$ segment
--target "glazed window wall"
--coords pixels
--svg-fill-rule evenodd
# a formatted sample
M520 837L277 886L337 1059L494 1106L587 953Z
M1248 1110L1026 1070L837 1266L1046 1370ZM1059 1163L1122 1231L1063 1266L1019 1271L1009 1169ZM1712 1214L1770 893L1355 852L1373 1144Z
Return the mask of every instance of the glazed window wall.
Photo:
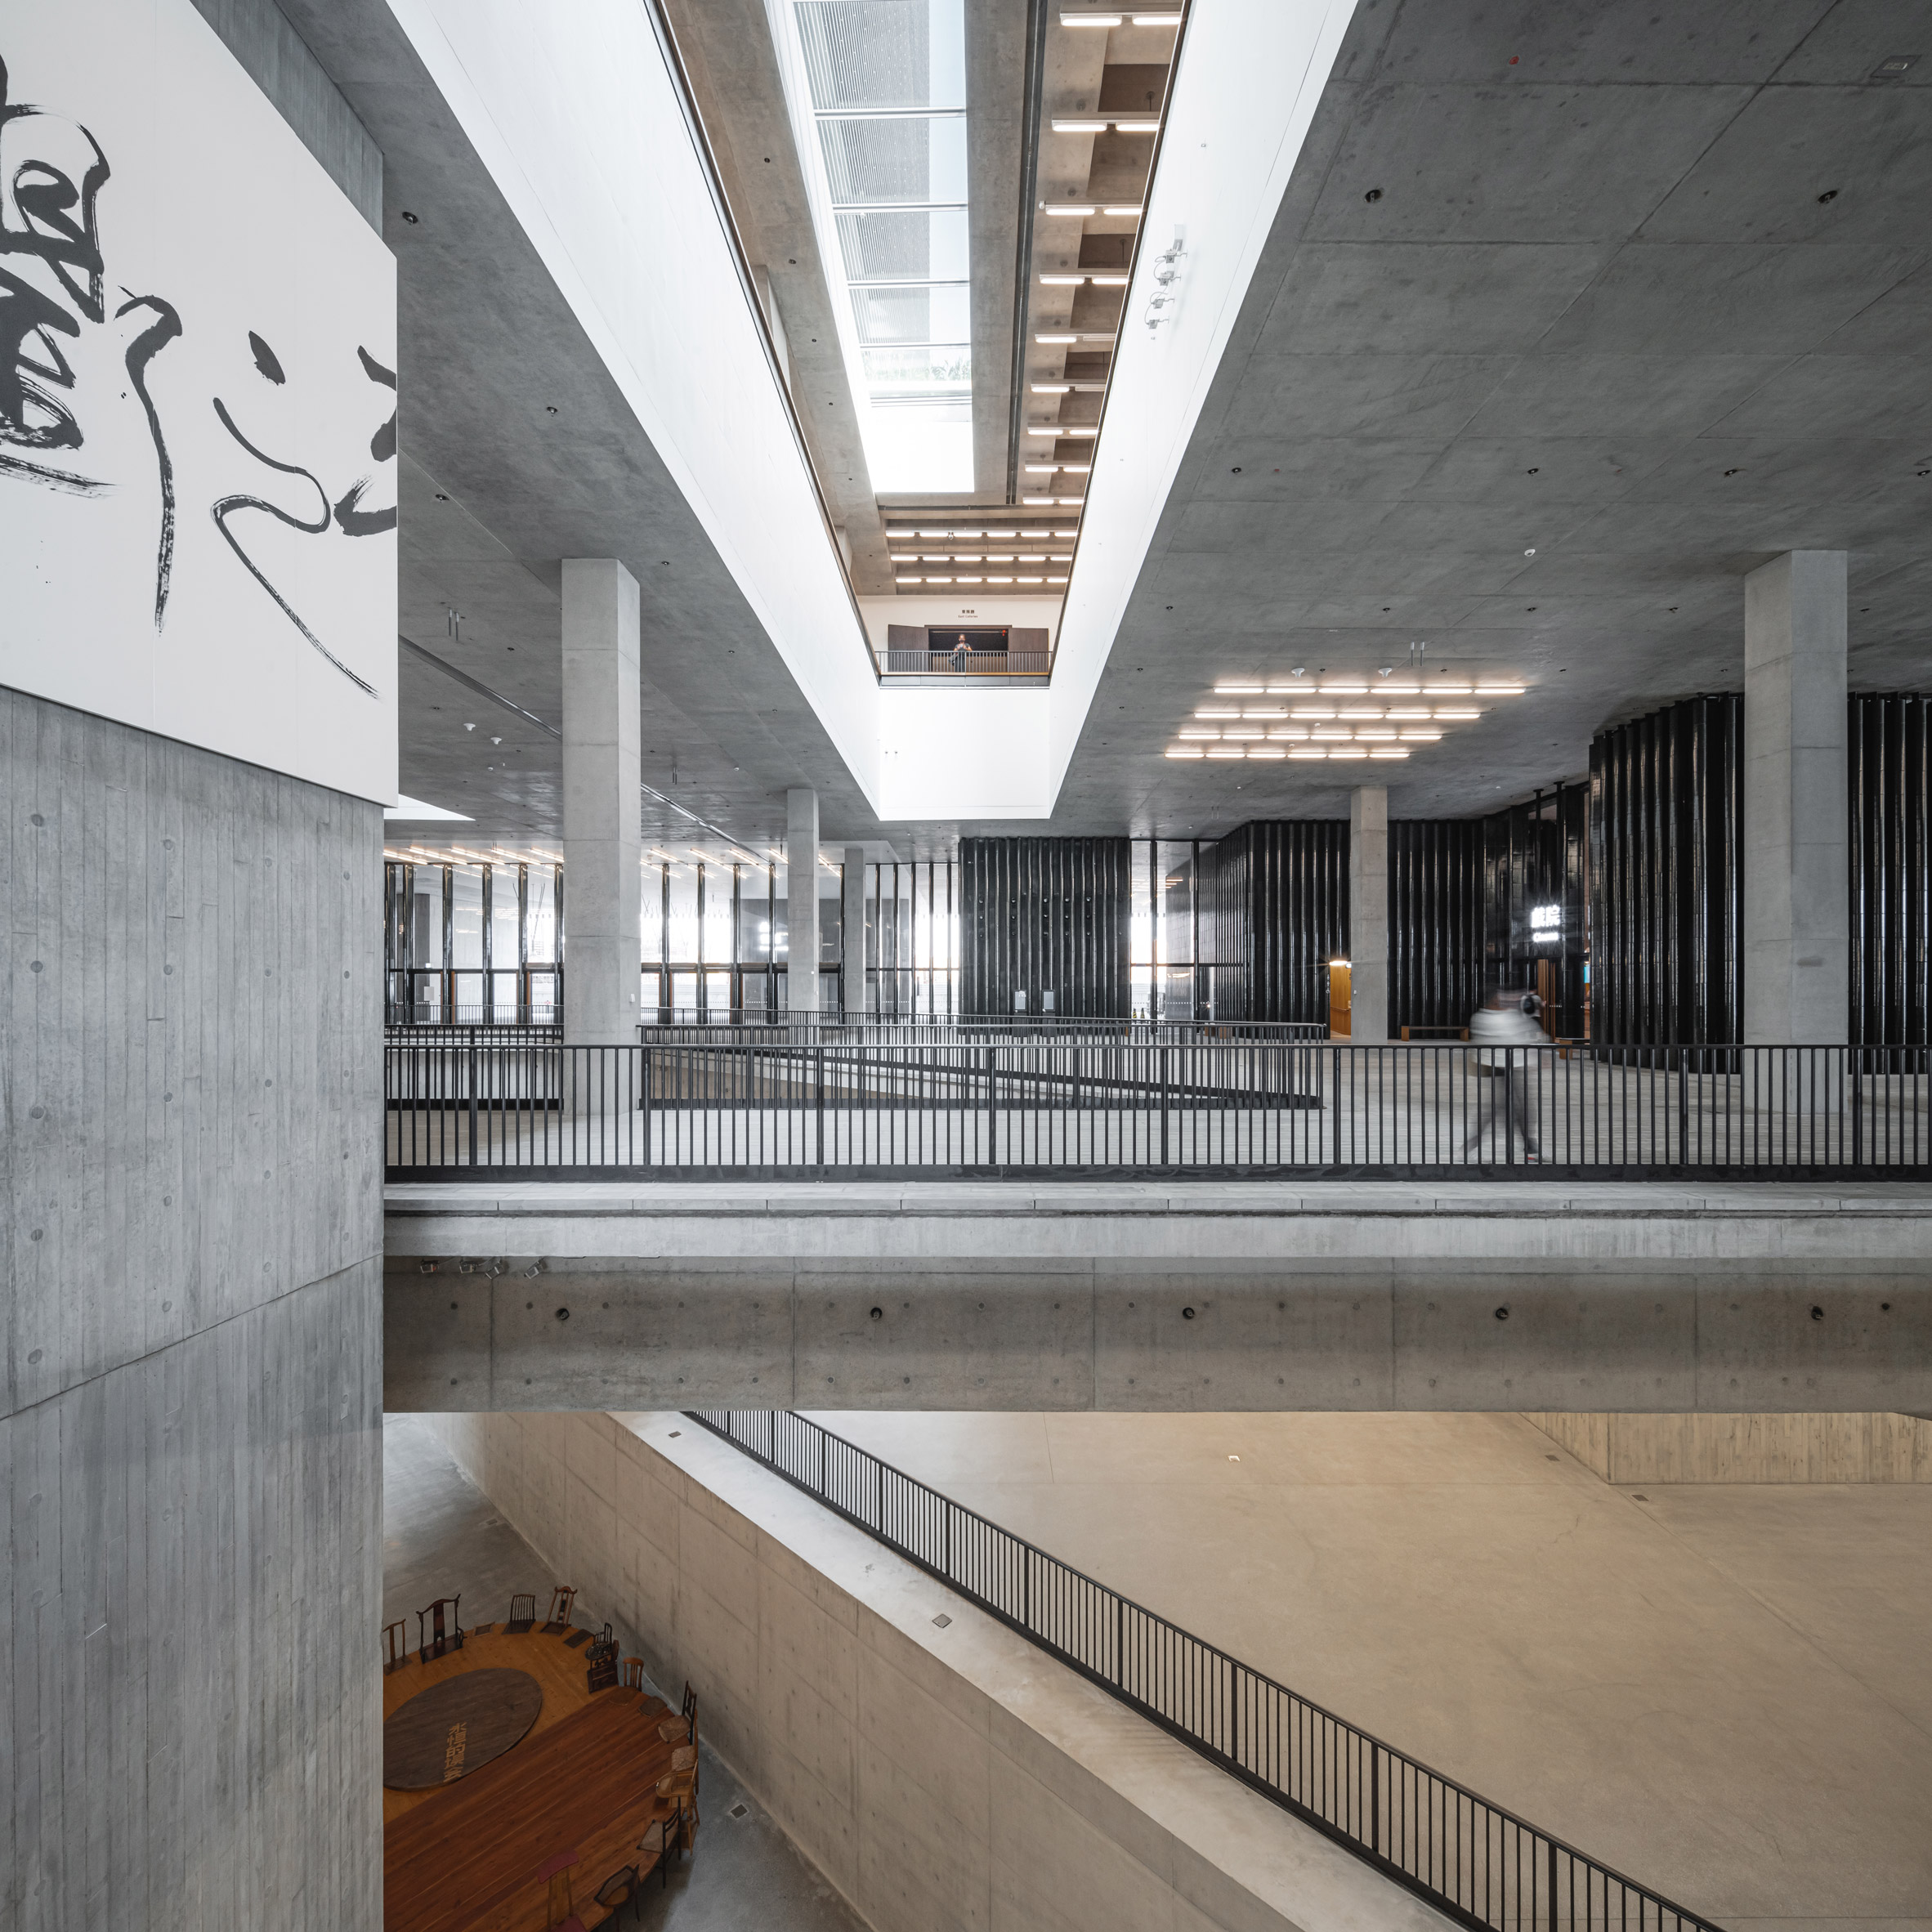
M385 865L385 1018L388 1024L556 1024L560 1013L561 971L557 950L561 866L523 863L389 861Z

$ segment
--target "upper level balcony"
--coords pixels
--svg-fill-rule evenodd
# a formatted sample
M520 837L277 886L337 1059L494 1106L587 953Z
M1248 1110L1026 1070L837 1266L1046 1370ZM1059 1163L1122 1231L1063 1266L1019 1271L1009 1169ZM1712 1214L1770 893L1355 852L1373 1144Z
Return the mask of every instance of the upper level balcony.
M1004 686L1044 686L1049 683L1053 663L1050 634L1046 628L988 624L942 626L890 624L886 649L874 653L880 676L897 686L957 686L964 680L991 681Z

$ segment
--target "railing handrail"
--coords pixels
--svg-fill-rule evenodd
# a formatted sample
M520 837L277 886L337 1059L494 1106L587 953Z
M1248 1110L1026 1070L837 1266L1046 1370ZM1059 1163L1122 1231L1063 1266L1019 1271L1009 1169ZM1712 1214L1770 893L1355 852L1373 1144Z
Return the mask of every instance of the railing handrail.
M1057 1175L1272 1178L1317 1174L1345 1178L1646 1179L1686 1174L1754 1180L1932 1178L1932 1047L1416 1043L1368 1045L1246 1033L1239 1027L1008 1026L1003 1018L981 1027L858 1029L833 1023L665 1031L639 1044L570 1045L548 1030L417 1030L392 1036L385 1049L388 1178L436 1178L481 1166L590 1178L785 1177L1019 1178Z
M1674 1919L1673 1932L1722 1932L1716 1925L1473 1790L1133 1599L794 1411L696 1410L684 1412L691 1420L898 1554L1232 1774L1464 1924L1489 1932L1536 1925L1590 1925L1594 1907L1590 1881L1602 1881L1606 1907L1609 1886L1621 1889L1624 1908L1637 1904L1639 1926L1660 1927ZM936 1564L906 1541L842 1504L821 1480L815 1483L777 1460L778 1415L839 1448L878 1483L871 1486L882 1500L887 1475L946 1509L949 1525L963 1518L1095 1593L1102 1603L1139 1619L1143 1627L1165 1634L1325 1722L1375 1759L1405 1769L1479 1810L1485 1824L1498 1820L1532 1839L1531 1904L1526 1914L1519 1892L1512 1909L1484 1918L1421 1875L1407 1871L1380 1848L1380 1800L1369 1840L1222 1750L1202 1731L1127 1688L1120 1650L1114 1679L961 1578L955 1563ZM1552 1879L1558 1856L1570 1862L1569 1915L1559 1914L1554 1884L1547 1894L1548 1918L1535 1913L1534 1875L1546 1853ZM739 1418L767 1418L773 1452L767 1453L735 1430ZM1575 1877L1583 1876L1584 1912L1577 1913Z

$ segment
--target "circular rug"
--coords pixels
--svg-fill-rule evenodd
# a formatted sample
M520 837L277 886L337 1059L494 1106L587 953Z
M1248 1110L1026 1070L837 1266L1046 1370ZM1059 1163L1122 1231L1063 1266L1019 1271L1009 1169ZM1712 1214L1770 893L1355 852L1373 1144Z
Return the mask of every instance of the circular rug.
M383 1784L392 1788L419 1791L454 1781L507 1751L527 1734L543 1707L540 1685L525 1672L506 1667L461 1672L420 1693L396 1711L383 1726Z

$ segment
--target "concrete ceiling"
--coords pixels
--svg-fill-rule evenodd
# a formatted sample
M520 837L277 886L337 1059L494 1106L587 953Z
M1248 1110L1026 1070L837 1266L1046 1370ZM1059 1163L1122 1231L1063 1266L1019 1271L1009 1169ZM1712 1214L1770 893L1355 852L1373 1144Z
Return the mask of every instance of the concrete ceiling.
M1590 737L1605 724L1700 691L1742 686L1742 575L1787 548L1849 550L1854 688L1925 687L1932 669L1924 597L1932 578L1932 288L1930 56L1899 82L1867 78L1889 55L1932 51L1932 8L1867 0L1704 0L1694 6L1362 0L1173 492L1047 830L1212 834L1250 817L1343 815L1348 785L1317 767L1178 764L1161 753L1216 679L1406 667L1419 639L1432 670L1527 678L1531 691L1389 771L1397 816L1466 815L1586 769Z
M1697 0L1688 6L1363 0L1252 284L1090 711L1051 821L882 827L380 0L284 0L286 10L385 151L387 235L400 262L404 400L403 631L539 717L557 718L557 558L621 556L645 593L646 780L747 843L781 837L787 785L816 785L827 841L888 841L903 856L942 853L961 831L1214 834L1251 816L1340 816L1347 784L1312 767L1179 764L1161 753L1216 679L1405 666L1417 640L1431 669L1526 678L1530 693L1413 756L1390 785L1398 816L1476 812L1586 768L1589 738L1606 722L1740 680L1742 574L1792 546L1850 551L1854 686L1926 687L1932 491L1932 242L1923 213L1932 170L1932 7L1864 0ZM403 789L473 815L472 839L560 835L557 746L414 658L403 667ZM680 0L681 31L716 99L727 147L763 257L814 262L793 150L744 184L757 112L780 128L768 47L736 47L734 24L763 25L758 0ZM772 279L791 347L830 317L821 274L789 287ZM821 475L850 453L823 424L807 424ZM1867 78L1890 54L1928 54L1902 82ZM1001 11L1013 101L1019 111L1019 31Z
M285 11L382 149L385 162L384 237L398 257L401 449L401 624L402 634L540 717L560 723L560 560L567 556L615 557L632 570L642 590L643 779L739 840L767 843L784 835L787 786L816 787L827 841L884 835L845 765L382 0L281 0ZM403 652L400 787L406 794L470 815L469 840L561 836L561 757L558 744ZM646 806L647 836L680 835L687 821Z

